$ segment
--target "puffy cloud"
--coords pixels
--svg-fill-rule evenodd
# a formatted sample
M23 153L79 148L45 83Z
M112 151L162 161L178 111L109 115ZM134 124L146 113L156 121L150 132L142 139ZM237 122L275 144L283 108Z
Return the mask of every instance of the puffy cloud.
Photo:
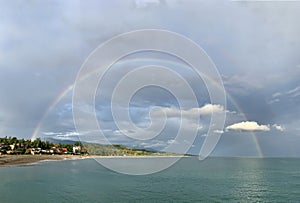
M224 107L220 105L216 104L207 104L205 105L199 109L201 115L209 115L213 113L220 113L224 112Z
M153 110L153 115L155 116L160 115L164 115L161 113L165 113L167 116L172 117L181 117L179 116L196 117L201 115L204 116L210 115L213 113L220 113L225 112L225 110L223 106L216 104L206 104L202 107L198 108L193 108L186 110L181 110L177 108L171 107L173 108L158 108Z
M254 121L242 121L244 122L236 123L226 127L226 130L243 131L270 131L270 127L267 125L261 125Z
M274 124L272 127L279 131L284 131L284 127L280 125Z

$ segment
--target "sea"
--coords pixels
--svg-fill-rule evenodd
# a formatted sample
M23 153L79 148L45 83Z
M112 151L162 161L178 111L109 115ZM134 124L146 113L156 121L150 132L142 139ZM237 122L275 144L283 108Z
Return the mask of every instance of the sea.
M300 202L300 158L208 158L200 162L197 157L185 157L172 166L165 170L154 174L135 176L121 174L110 170L102 166L93 159L40 162L32 165L12 166L0 168L0 203L35 202L39 203L50 202L109 202L222 202Z

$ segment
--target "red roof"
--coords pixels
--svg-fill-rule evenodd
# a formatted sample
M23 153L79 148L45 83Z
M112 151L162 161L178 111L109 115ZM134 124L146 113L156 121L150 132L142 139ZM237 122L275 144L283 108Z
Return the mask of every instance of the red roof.
M67 152L68 151L67 148L61 148L62 153L63 152Z

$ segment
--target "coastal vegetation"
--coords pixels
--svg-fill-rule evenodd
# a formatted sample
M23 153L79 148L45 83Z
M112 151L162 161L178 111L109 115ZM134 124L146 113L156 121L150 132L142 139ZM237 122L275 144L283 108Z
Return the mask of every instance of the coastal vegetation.
M11 154L9 155L17 154L21 155L22 154L72 154L87 154L87 150L83 146L81 142L76 142L72 144L52 143L48 141L42 141L40 137L34 140L17 139L16 137L3 137L5 138L0 138L0 154Z
M33 154L31 155L40 154L51 154L49 155L58 154L87 155L110 156L171 156L176 154L172 153L152 151L144 149L140 149L132 148L122 145L117 144L111 145L104 145L92 143L82 143L78 141L73 144L53 143L47 141L43 141L39 138L32 140L18 139L15 137L7 137L3 138L0 138L0 155L6 154L13 155L20 155Z

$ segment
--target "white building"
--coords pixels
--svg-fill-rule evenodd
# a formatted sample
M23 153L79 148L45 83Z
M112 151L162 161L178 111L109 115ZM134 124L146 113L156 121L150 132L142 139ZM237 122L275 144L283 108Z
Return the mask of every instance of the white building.
M76 154L81 153L81 146L73 146L73 153Z

